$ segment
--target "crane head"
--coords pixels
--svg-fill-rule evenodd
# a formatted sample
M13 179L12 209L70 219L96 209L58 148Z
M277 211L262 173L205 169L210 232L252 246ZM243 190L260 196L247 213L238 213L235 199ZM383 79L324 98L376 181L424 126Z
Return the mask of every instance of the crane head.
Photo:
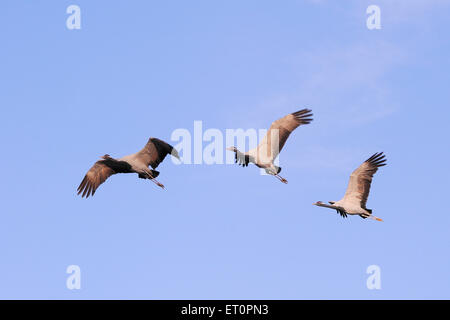
M225 150L234 151L232 152L236 152L239 150L234 146L232 147L225 148L227 149Z

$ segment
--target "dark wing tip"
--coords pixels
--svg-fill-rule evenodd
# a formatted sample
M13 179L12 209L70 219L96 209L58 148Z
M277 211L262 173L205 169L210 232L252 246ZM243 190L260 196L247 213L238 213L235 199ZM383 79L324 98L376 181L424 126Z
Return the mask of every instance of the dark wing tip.
M157 157L160 158L156 161L154 161L155 167L153 168L156 168L165 158L167 154L170 154L175 157L181 160L178 154L178 151L170 144L162 140L157 138L151 137L149 140L152 142L155 147L157 151Z
M379 152L374 154L369 158L364 162L366 162L375 167L380 167L386 165L386 160L387 160L383 152Z
M312 115L312 110L308 109L303 109L293 113L292 114L300 124L309 124L313 119L312 120L313 113Z
M95 185L93 182L88 179L87 175L86 175L80 185L77 190L78 191L77 195L81 195L82 198L88 198L89 196L93 196L96 190Z
M91 185L89 180L87 176L88 175L86 175L80 185L77 190L78 191L77 195L80 195L82 192L82 198L85 197L86 194L88 189L89 189Z
M87 180L87 176L84 177L84 178L77 189L79 195L81 193L84 188L84 187L86 184Z

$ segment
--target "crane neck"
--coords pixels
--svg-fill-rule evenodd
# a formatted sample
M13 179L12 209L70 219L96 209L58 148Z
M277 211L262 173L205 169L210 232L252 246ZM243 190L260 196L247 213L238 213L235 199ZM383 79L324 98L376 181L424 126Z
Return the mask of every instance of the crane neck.
M337 208L337 206L325 204L326 203L318 203L315 205L328 208L335 209Z

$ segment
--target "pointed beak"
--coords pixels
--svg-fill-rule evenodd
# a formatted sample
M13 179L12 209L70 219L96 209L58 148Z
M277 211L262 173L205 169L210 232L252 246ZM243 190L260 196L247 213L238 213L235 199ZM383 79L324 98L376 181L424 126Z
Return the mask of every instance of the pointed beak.
M177 150L173 149L171 153L171 155L175 157L176 158L181 161L181 159L179 155Z
M227 148L226 149L226 150L233 151L234 151L234 148L233 147L229 147Z

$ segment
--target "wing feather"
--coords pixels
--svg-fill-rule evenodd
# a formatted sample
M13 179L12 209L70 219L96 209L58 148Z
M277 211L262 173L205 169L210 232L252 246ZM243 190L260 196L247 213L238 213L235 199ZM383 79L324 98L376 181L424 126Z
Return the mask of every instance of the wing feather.
M361 208L366 208L366 204L370 190L372 179L378 168L386 165L385 155L381 152L382 153L376 153L360 165L357 169L353 171L350 177L347 189L343 199L346 202L355 202L359 204Z
M90 169L87 173L79 186L77 190L78 194L82 193L82 197L88 198L91 194L92 196L95 194L96 190L99 186L101 184L108 178L112 175L116 173L116 172L106 164L109 163L105 160L100 160L95 163Z
M139 151L136 155L139 160L143 162L148 166L151 165L153 169L156 169L160 163L164 160L167 154L171 154L179 159L178 154L174 148L169 144L162 140L155 138L150 138L147 143L142 150Z
M273 162L284 146L289 136L295 129L301 125L308 124L313 120L311 110L307 109L302 109L277 120L272 123L266 135L256 149L257 155ZM253 154L255 150L253 150L248 153Z

